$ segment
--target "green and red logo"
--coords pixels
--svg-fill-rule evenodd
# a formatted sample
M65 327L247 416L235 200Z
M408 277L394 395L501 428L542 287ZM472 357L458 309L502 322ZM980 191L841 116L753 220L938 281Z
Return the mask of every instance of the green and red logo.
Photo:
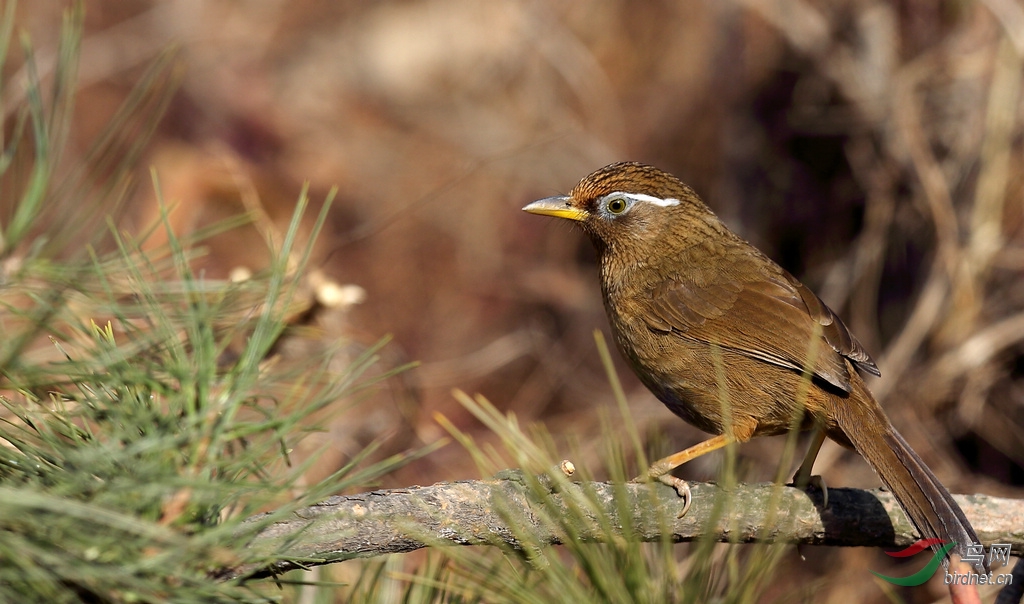
M910 557L934 545L943 544L935 553L929 563L919 571L907 577L892 577L871 571L875 575L884 580L896 585L909 587L922 585L932 577L940 565L943 559L956 544L955 542L949 542L936 538L919 540L905 549L895 552L885 552L890 556L899 558Z

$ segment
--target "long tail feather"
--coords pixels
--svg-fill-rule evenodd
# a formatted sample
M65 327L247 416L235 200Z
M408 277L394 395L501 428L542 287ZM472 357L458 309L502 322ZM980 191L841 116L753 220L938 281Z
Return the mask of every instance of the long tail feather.
M923 538L936 538L957 543L952 551L963 557L968 554L968 546L980 543L974 530L961 509L948 491L890 423L879 408L874 409L860 401L850 400L848 405L841 405L836 414L836 421L855 448L876 472L895 498ZM987 572L982 563L975 565L979 573ZM941 546L935 544L932 548L938 551ZM866 397L872 396L864 389ZM948 566L948 559L943 563Z

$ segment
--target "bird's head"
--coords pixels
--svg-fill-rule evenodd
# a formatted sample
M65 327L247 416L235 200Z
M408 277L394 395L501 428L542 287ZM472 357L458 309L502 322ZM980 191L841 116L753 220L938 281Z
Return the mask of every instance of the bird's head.
M525 212L568 219L577 223L590 237L601 253L617 248L670 241L686 234L677 232L686 215L710 215L710 211L692 189L670 174L650 166L634 162L621 162L604 167L587 176L565 196L550 197L533 202L523 208Z

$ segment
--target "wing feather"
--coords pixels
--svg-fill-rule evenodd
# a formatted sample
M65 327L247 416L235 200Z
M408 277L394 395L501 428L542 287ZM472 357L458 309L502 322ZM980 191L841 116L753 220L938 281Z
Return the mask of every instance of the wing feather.
M690 275L664 279L648 291L645 319L650 329L665 332L675 332L690 338L727 348L768 363L798 371L808 370L821 379L846 392L851 389L847 358L862 370L879 375L878 369L868 354L835 313L812 292L787 272L771 263L777 274L765 275L762 271L735 270L710 276L706 270L697 276L704 277L702 284ZM751 280L741 281L734 278L736 274L754 276ZM765 264L750 261L745 268Z

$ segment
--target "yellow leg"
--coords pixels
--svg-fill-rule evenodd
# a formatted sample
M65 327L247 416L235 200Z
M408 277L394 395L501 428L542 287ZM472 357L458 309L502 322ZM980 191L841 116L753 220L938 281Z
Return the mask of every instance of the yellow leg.
M643 482L656 479L664 484L673 487L679 496L684 499L683 507L677 516L682 517L689 508L692 500L689 486L686 482L669 474L675 468L695 458L723 447L736 439L730 436L720 435L661 459L651 465L644 475L635 478L632 482Z
M668 456L659 460L650 466L645 477L637 478L659 479L681 465L700 456L724 447L735 439L723 435L719 435L684 450Z

